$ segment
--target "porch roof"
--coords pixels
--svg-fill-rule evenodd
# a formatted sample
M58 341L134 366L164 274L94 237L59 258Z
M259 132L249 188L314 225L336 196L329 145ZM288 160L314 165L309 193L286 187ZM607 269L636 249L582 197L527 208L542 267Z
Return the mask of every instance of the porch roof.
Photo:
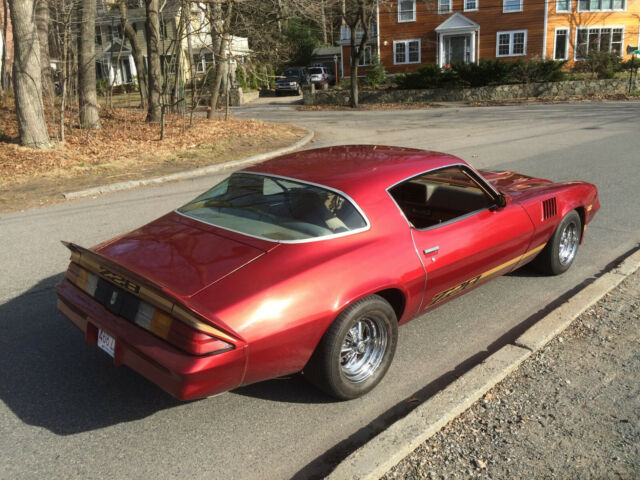
M460 13L455 13L434 29L437 33L442 34L469 33L479 30L480 25Z

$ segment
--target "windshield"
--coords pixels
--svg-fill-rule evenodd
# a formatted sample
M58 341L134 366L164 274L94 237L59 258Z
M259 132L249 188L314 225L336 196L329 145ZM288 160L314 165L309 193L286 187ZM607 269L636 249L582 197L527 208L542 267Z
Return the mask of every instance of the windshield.
M322 74L323 72L321 68L310 68L309 71L310 74Z
M297 77L301 74L300 73L298 70L294 69L286 69L282 74L282 76L287 77Z
M223 228L250 235L277 241L286 241L311 239L358 230L367 227L366 221L353 204L345 197L331 190L312 185L270 176L242 173L234 173L230 177L179 209L178 212L200 221Z

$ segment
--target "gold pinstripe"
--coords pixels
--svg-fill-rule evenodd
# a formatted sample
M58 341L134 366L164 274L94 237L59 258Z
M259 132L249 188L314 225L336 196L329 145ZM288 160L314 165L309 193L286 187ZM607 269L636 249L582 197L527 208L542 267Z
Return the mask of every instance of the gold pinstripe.
M231 342L235 342L235 339L222 331L206 323L199 320L182 307L174 303L145 286L140 285L138 291L135 295L155 307L170 313L176 318L182 322L200 331ZM101 274L100 264L92 258L79 252L73 251L71 257L71 261L112 283L108 278Z

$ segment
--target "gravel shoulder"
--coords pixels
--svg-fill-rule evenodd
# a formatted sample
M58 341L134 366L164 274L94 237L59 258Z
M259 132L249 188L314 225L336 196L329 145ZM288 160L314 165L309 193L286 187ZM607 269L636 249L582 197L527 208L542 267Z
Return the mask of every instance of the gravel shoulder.
M500 479L527 478L640 479L640 350L640 269L576 319L570 327L523 363L519 369L491 390L468 410L415 450L385 475L382 479L442 479L465 478Z

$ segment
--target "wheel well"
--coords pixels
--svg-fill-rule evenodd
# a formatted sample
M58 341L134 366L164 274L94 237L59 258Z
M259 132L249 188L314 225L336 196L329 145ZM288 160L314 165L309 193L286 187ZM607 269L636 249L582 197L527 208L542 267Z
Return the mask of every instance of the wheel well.
M398 322L404 312L406 302L405 297L401 290L392 288L376 292L375 293L386 300L392 307L396 315Z
M579 215L581 221L582 227L580 234L581 234L580 241L580 243L582 243L584 230L585 225L586 215L584 207L580 206L581 207L576 207L575 209Z

